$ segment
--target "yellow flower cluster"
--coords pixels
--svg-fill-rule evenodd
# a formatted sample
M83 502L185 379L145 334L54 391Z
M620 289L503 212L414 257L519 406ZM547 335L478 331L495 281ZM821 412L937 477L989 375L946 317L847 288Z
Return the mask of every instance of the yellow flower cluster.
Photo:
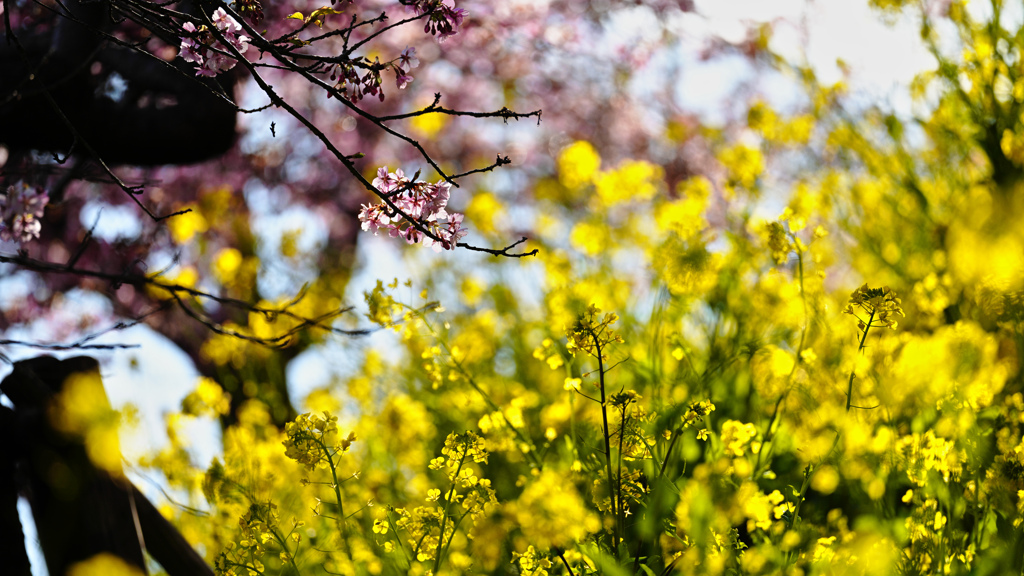
M529 545L524 553L512 552L512 563L518 564L519 574L523 576L548 576L548 569L552 567L552 562L547 558L538 554L533 545Z
M471 430L462 434L450 433L446 439L441 452L445 463L450 469L459 469L462 463L467 460L477 463L487 463L489 454L486 449L482 438Z
M752 423L744 423L734 420L727 420L722 424L721 439L727 455L735 457L740 457L744 455L748 448L756 455L759 451L761 446L760 442L754 441L758 434L757 428Z
M266 567L263 560L267 551L266 545L276 540L277 518L276 506L270 503L262 504L253 503L239 519L239 535L237 543L233 541L226 545L223 552L216 557L214 568L219 575L258 576L264 573Z
M728 184L730 188L741 187L749 191L754 191L760 177L764 171L765 167L764 157L760 150L744 144L734 145L721 151L718 157L728 173Z
M327 412L322 416L311 413L302 414L293 421L286 424L285 431L287 439L282 442L286 449L285 455L303 465L307 470L324 469L331 465L332 459L335 455L346 453L356 438L353 431L347 437L339 439L336 417Z
M587 507L583 499L571 483L567 483L562 474L549 470L541 473L530 482L516 500L506 506L516 520L516 524L526 537L541 550L553 548L567 548L580 541L600 529L601 524L597 515Z
M142 576L143 572L136 567L129 564L116 555L104 552L95 555L87 559L71 565L67 572L67 576Z
M899 325L894 316L905 317L902 307L901 299L887 286L880 288L869 288L866 283L852 293L844 312L855 316L859 319L858 328L863 331L873 326L884 326L894 330ZM856 314L858 309L869 316L868 321L865 321Z
M367 318L371 321L381 326L391 326L396 315L402 313L402 308L388 291L397 287L397 281L389 285L387 290L382 281L378 280L376 285L372 290L365 293L364 298L368 309Z
M63 389L48 406L48 417L53 428L84 443L87 455L93 464L115 476L122 476L122 459L118 433L122 415L110 406L98 369L94 371L72 373L63 383Z
M607 313L599 320L600 309L591 303L567 332L567 349L574 357L577 351L581 351L596 358L608 346L615 343L622 343L623 339L609 327L619 320L615 313Z
M747 520L747 528L750 533L756 530L767 531L772 527L773 522L782 518L784 514L791 513L794 508L793 503L785 503L785 498L780 491L774 490L769 494L764 494L753 482L745 482L740 488L737 494L737 500L743 504L743 513Z
M556 370L565 364L560 353L554 346L554 342L549 338L545 338L538 347L533 350L533 357L546 363L552 370Z
M689 427L694 425L698 422L703 421L706 416L715 411L716 407L710 400L702 400L691 404L683 416L683 423L684 427Z

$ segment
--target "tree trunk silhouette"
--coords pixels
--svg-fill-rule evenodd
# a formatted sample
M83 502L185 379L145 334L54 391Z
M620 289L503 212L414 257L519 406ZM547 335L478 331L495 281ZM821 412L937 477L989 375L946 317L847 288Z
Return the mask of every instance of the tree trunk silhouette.
M4 408L0 413L0 427L5 439L0 457L0 553L4 559L5 569L12 568L15 575L28 574L29 565L23 544L23 536L16 508L18 487L25 492L30 502L42 549L51 576L63 576L72 565L104 552L113 554L146 574L145 552L149 553L171 576L212 576L213 572L177 531L119 470L113 473L96 467L91 461L81 440L57 430L51 421L52 404L70 377L80 375L99 378L99 365L94 359L82 356L62 360L44 356L15 363L14 371L0 383L0 389L15 405L14 410Z

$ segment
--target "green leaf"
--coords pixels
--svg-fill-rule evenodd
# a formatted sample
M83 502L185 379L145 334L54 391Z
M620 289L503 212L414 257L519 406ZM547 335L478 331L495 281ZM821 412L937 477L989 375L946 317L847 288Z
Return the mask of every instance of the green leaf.
M581 546L583 553L598 567L598 572L606 576L630 576L629 571L619 565L615 558L609 555L593 544Z
M326 6L317 9L311 13L306 22L312 22L321 28L326 17L326 16L339 14L343 13Z

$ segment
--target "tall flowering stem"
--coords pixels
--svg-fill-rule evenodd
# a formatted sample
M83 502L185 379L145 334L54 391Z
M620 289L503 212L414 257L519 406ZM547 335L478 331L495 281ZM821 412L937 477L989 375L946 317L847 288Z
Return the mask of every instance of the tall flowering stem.
M345 438L338 437L337 418L326 411L324 417L310 413L302 414L294 421L286 424L285 431L288 437L283 443L286 448L286 455L306 467L307 471L328 468L332 477L331 487L334 493L338 510L336 521L339 530L344 534L345 513L337 470L337 462L334 457L346 453L356 438L353 432Z
M895 330L898 325L895 316L905 317L901 304L901 300L888 286L871 289L866 283L853 292L844 313L851 314L858 318L858 328L861 332L861 336L858 349L858 354L863 351L870 328L883 326ZM846 411L850 411L852 406L853 385L856 371L855 366L851 371L848 383ZM862 312L868 312L868 318L866 322L857 315L858 308Z
M787 221L792 214L788 207L778 221L768 224L769 247L772 252L772 257L777 265L783 264L788 258L790 252L796 253L797 261L797 275L804 320L799 342L795 352L793 365L786 380L791 382L803 358L810 318L807 295L805 287L805 267L804 256L808 246L790 227ZM760 475L762 463L769 467L771 454L775 447L774 441L776 425L780 420L783 404L789 393L790 387L788 386L776 401L771 418L765 433L763 449L758 452L755 469ZM821 225L813 231L812 241L825 237L827 233Z
M451 485L444 497L446 501L441 520L437 544L433 560L433 573L437 574L442 561L461 522L471 511L469 510L453 524L452 533L446 544L445 531L451 512L452 503L458 499L457 488L460 484L468 488L482 484L468 468L463 472L468 459L476 463L487 463L489 454L485 448L482 439L473 432L466 432L462 434L450 433L446 439L440 458L434 460L431 467L435 469L446 467L450 470L447 474Z
M442 558L442 554L445 547L445 530L448 519L450 515L452 502L455 500L456 492L456 485L454 480L452 480L451 487L445 496L446 502L443 513L440 526L437 548L434 557L433 571L437 574ZM468 454L468 450L465 450L458 459L453 478L458 478Z
M618 320L618 316L612 313L606 314L599 322L597 318L600 311L596 306L590 305L567 333L567 348L575 357L576 351L582 351L596 359L598 363L599 386L600 394L599 402L601 407L606 466L612 515L616 519L615 528L612 535L612 549L618 550L621 501L617 499L616 488L617 484L613 470L611 447L611 437L608 416L608 401L605 382L606 370L604 363L605 351L610 344L623 342L622 338L609 327Z
M619 508L624 509L623 498L623 475L622 471L623 461L623 446L627 421L627 411L630 404L638 402L641 397L634 391L629 390L612 395L609 402L620 410L620 424L618 437L617 469L616 496ZM618 515L619 529L621 533L625 533L625 510L619 510L623 513ZM603 386L602 384L602 395L604 395ZM607 429L607 419L606 421L606 431Z
M800 508L805 500L810 482L815 470L815 464L808 464L804 469L803 480L798 492L796 493L797 499L788 522L789 526L789 530L793 530L796 526L799 519ZM785 552L785 565L788 567L798 555L792 551Z

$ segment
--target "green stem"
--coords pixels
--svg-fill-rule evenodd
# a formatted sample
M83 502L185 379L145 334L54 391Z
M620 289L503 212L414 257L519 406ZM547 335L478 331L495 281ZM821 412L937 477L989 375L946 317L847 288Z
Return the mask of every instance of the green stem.
M415 547L413 550L413 555L418 556L424 540L429 533L425 532L424 533L417 542Z
M467 510L453 525L453 533L448 539L447 543L444 547L443 551L443 555L447 556L456 533L463 520L469 515L471 511Z
M682 428L678 428L673 431L672 436L663 461L660 467L657 479L659 481L663 478L674 447L682 433ZM641 538L637 545L633 569L635 575L639 569L641 556L647 544L646 540ZM652 537L652 544L657 542Z
M567 392L570 394L569 400L570 408L570 436L573 452L574 461L580 461L579 452L577 444L575 409L575 400L576 396L575 391L571 390Z
M438 541L433 567L433 573L437 574L439 569L442 555L444 540L444 534L447 518L448 520L451 505L455 495L456 487L456 482L469 452L468 445L464 445L464 449L457 468L453 476L451 487L446 494L446 503L442 519Z
M286 553L288 552L288 548L285 539L281 536L277 530L273 529L272 528L271 532L275 539ZM296 576L300 573L298 568L295 562L295 555L288 553L289 561L295 571ZM298 546L296 546L296 554L298 549Z
M599 367L600 398L603 426L603 434L611 508L616 527L612 535L612 544L613 550L618 550L618 511L615 490L615 484L612 466L609 423L608 421L605 376L602 351L598 335L591 331L595 344L596 357L598 361Z
M399 546L402 551L405 558L407 562L407 568L411 566L411 559L408 553L405 548L401 538L398 533L398 530L391 516L390 508L386 513L386 517L389 525L391 529L395 536L395 540L398 542Z
M798 274L800 294L803 306L804 316L804 323L801 333L800 340L795 355L793 366L787 378L787 386L785 391L781 394L774 407L773 414L766 431L762 447L757 456L757 461L754 469L757 476L762 473L761 468L762 458L765 462L766 466L770 466L769 458L774 447L774 427L781 413L782 405L788 395L792 378L801 361L801 356L805 345L809 322L809 313L804 284L804 269L802 251L796 250L798 261ZM796 237L791 232L790 235L796 244Z
M795 526L798 519L800 508L804 499L805 493L811 477L814 471L814 467L812 464L808 464L805 470L804 478L798 496L797 502L790 520L790 524L789 529L792 530Z
M255 568L255 556L250 552L250 565L246 565L236 562L226 562L226 564L232 566L237 567L242 569L248 573L248 571L255 572L258 576L262 576L266 573Z
M566 559L562 550L556 547L554 550L559 558L560 558L563 564L568 572L569 576L575 576L575 575L570 565Z
M856 359L855 364L851 371L848 384L846 410L848 412L850 411L852 403L853 384L855 376L856 366ZM870 313L868 322L866 324L859 344L858 353L861 353L865 346L866 337L871 327L875 311L873 307Z
M622 452L625 428L626 412L628 404L621 407L621 417L619 433L619 442L617 458L617 498L620 508L623 508L622 487L622 464L623 456ZM619 530L620 534L625 534L625 511L623 510L618 519L620 524Z
M674 430L668 447L666 453L664 461L662 463L658 476L659 479L663 477L666 471L671 455L679 437L682 433L682 428L678 428Z
M814 467L812 464L808 464L805 470L804 478L798 496L789 524L789 530L793 530L797 523L801 506L811 477L814 471ZM788 567L793 558L793 552L786 552L786 567Z
M800 355L803 350L804 345L809 323L809 315L807 302L804 285L804 268L802 255L802 251L797 250L799 283L800 293L803 305L804 317L804 325L801 333L801 337L797 352L797 357L796 361L799 362ZM794 371L795 369L796 363L794 363Z
M339 529L341 531L345 516L340 488L340 483L338 479L336 467L330 451L321 438L317 438L316 441L323 451L327 459L332 476L332 487L334 491L339 511L338 519Z
M543 469L543 463L539 457L536 448L531 440L525 436L522 432L508 420L504 413L482 388L476 383L474 378L463 368L461 362L451 356L454 363L459 370L473 389L479 393L492 410L500 414L508 428L511 429L519 441L529 448L526 454L538 470Z
M327 459L332 476L332 485L338 507L338 514L336 520L337 526L346 550L350 555L351 550L346 536L345 523L345 517L339 479L337 475L337 469L331 452L323 441L322 436L318 438L314 436L314 439L323 451Z

